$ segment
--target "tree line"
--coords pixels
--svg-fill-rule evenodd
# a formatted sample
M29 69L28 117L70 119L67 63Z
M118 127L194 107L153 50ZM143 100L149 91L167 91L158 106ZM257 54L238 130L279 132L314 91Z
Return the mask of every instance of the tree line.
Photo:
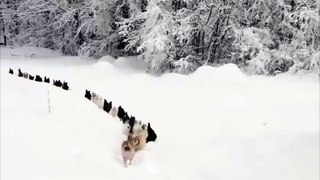
M42 0L1 0L0 18L1 32L7 45L14 46L30 45L58 50L64 54L76 56L88 56L99 58L105 55L117 56L136 56L147 63L149 72L158 73L168 72L189 73L204 65L211 65L216 66L228 63L236 64L247 73L256 74L274 75L285 72L295 72L306 71L319 72L320 27L319 14L319 2L314 0L178 0Z

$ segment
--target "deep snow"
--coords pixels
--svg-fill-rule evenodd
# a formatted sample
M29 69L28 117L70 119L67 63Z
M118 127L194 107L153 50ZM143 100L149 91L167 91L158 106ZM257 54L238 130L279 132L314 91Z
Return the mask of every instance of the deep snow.
M319 82L317 77L309 77L285 75L274 77L245 76L236 66L229 64L218 68L210 67L201 67L194 73L188 76L176 74L167 74L157 77L146 74L142 63L130 58L130 63L127 58L114 59L107 57L97 60L75 57L66 57L45 49L25 47L15 49L1 48L1 180L47 179L75 179L79 180L86 179L172 179L263 180L319 180ZM122 133L122 124L116 119L107 114L83 97L85 88L94 91L117 105L123 106L128 112L144 122L150 122L159 137L155 143L148 143L146 148L137 154L132 166L124 169L120 155L120 144L125 137ZM9 66L15 70L19 68L32 74L37 74L68 81L71 91L65 91L51 85L23 79L8 73ZM48 113L48 89L52 113Z

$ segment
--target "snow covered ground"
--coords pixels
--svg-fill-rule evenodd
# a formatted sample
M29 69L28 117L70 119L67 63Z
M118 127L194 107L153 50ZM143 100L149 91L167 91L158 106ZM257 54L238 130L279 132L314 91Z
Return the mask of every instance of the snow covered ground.
M188 76L176 74L167 74L157 77L145 74L143 64L123 58L115 59L105 57L98 61L91 59L61 56L57 53L44 49L26 47L13 49L1 48L1 180L62 180L137 179L168 180L185 179L222 180L319 180L319 84L318 77L308 77L284 75L273 77L246 76L235 66L230 64L218 68L210 67L199 68L196 72ZM118 105L122 105L128 112L144 122L150 122L158 137L156 142L148 144L144 150L137 153L132 166L125 168L122 163L120 153L120 144L125 137L122 133L122 124L116 119L107 114L83 97L85 89L92 90ZM51 85L36 82L13 76L8 73L9 66L15 70L19 68L32 74L37 74L68 81L71 91L65 91ZM48 90L50 99L51 114L48 110Z

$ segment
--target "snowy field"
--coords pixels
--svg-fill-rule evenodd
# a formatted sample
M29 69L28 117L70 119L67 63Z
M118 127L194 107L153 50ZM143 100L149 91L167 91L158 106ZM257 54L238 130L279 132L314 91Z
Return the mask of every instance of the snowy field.
M144 72L145 67L133 59L104 57L100 60L61 56L57 53L45 49L31 48L21 48L13 49L1 48L1 180L8 180L124 180L159 180L197 179L206 180L319 180L319 81L317 76L301 76L281 75L276 77L246 76L235 66L230 64L218 68L210 67L199 68L196 72L188 76L176 74L166 74L158 77L149 75ZM119 121L95 106L93 103L84 98L84 89L91 90L121 106L136 118L145 122L150 122L158 137L157 141L149 143L143 151L137 153L132 166L125 168L121 162L120 146L125 137L122 133L122 125ZM35 74L68 81L71 91L66 91L48 84L23 79L8 73L9 67ZM51 112L48 111L48 91L50 100Z

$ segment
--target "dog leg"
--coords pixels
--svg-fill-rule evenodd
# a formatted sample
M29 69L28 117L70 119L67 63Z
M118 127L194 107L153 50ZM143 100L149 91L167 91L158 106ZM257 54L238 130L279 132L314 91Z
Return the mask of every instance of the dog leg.
M127 163L127 159L125 158L123 158L125 168L126 167L128 167Z
M126 167L129 167L127 166L131 165L131 160L129 159L127 159L126 163Z

